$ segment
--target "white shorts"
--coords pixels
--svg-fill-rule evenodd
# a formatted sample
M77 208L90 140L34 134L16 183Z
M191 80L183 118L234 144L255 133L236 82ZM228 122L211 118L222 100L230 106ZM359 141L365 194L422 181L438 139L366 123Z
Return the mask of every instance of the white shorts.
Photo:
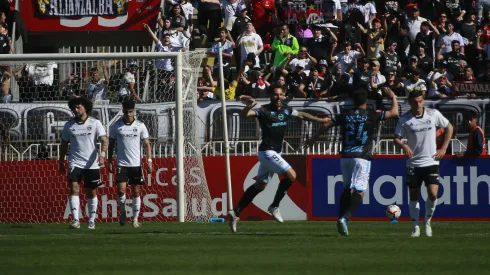
M262 181L268 183L272 177L275 173L282 174L291 167L281 156L280 154L275 151L271 150L265 151L258 151L258 157L260 164L257 175L257 179Z
M357 158L341 158L341 169L343 178L344 188L348 188L363 192L368 188L371 164L371 161L365 159Z

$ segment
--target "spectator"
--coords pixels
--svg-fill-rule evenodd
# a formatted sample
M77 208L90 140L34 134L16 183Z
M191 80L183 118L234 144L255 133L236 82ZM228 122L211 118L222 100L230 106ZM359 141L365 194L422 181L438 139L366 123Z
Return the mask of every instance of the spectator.
M400 59L396 51L397 45L398 44L394 41L389 41L387 44L387 51L380 51L380 62L382 70L382 71L387 72L388 67L389 68L397 74L401 69L401 64Z
M297 39L299 43L299 45L307 45L312 38L313 38L313 34L312 30L309 25L305 24L297 24L295 30L295 36Z
M277 79L275 83L276 85L281 87L283 89L284 93L289 100L293 98L294 96L289 87L286 83L286 79L284 76L280 75ZM268 82L268 78L273 74L270 72L268 74L264 76L264 82L266 85L269 90L272 83Z
M189 50L189 45L190 41L183 32L178 30L172 25L170 25L170 27L166 29L163 33L168 35L170 39L171 49L172 52L183 51L185 51L184 52Z
M214 56L214 71L218 72L219 64L218 51L221 43L222 55L222 60L223 64L222 65L224 77L228 80L231 76L231 71L230 69L231 59L233 55L233 46L231 42L227 39L228 35L228 31L224 28L220 28L219 33L219 40L214 42L211 49L206 53L209 55Z
M264 49L262 40L260 36L255 32L254 27L251 22L246 22L246 29L237 39L236 43L236 47L240 46L240 51L241 59L239 67L243 67L245 60L250 59L255 60L254 65L255 67L259 67L259 58L258 56Z
M417 33L420 31L422 22L424 22L428 20L424 18L419 16L420 12L418 7L417 6L413 6L411 7L410 7L408 12L408 16L406 20L406 23L408 27L409 31L408 30L409 38L411 43L414 43Z
M415 69L416 71L418 63L418 58L415 56L411 56L409 59L408 66L404 66L400 75L403 80L410 79Z
M328 97L327 96L327 92L330 87L329 83L326 82L324 78L319 76L319 72L317 68L312 66L311 71L311 76L307 78L306 78L304 86L305 86L304 92L306 98L319 99Z
M288 86L288 89L290 93L290 98L297 97L302 98L306 98L306 94L304 90L304 84L306 80L307 77L303 70L305 69L299 65L295 67L295 71L287 75L287 79L286 82Z
M490 18L484 22L486 23L484 24L482 24L482 31L480 35L479 33L480 42L482 45L483 50L486 55L487 59L487 61L490 61ZM489 12L489 18L490 16L490 10Z
M299 50L299 45L297 39L289 33L289 27L285 24L283 24L280 29L280 34L274 38L273 45L272 43L271 50L275 51L275 55L273 65L277 68L281 67L286 61L287 57L287 54L297 54Z
M143 102L137 94L135 88L135 74L138 68L136 61L130 61L122 80L121 86L118 92L118 102L122 102L126 100L130 99L134 100L138 102Z
M429 81L428 96L428 98L435 99L446 98L450 96L454 96L454 95L451 83L448 81L446 76L445 75L437 74L432 74L432 75Z
M418 68L413 71L413 72L410 79L408 81L408 79L403 82L405 88L406 94L404 95L408 96L411 92L416 92L414 91L421 92L425 96L427 91L427 87L426 82L422 79L420 79L421 72Z
M424 42L420 41L418 45L417 46L417 51L416 56L418 60L417 61L417 66L423 73L423 78L429 74L433 69L433 65L434 61L431 57L427 56L425 50L427 48Z
M370 81L371 77L371 73L369 69L369 62L367 58L363 57L358 60L358 67L354 70L353 77L353 85L357 90L357 88L362 89L360 88L369 90Z
M423 45L425 54L432 59L434 59L434 51L433 42L440 34L440 33L436 27L429 21L426 21L421 23L420 32L416 34L415 40L412 46L414 50L413 54L416 54L416 50L418 46Z
M329 73L330 73L328 69L328 64L326 60L322 59L323 60L320 60L317 66L318 67L319 75L320 77L324 77Z
M8 28L6 23L0 23L0 53L3 54L8 54L13 53L12 41L8 35Z
M107 100L107 87L109 78L109 72L108 67L109 69L110 64L104 64L103 67L103 72L104 78L100 78L98 69L96 67L91 69L91 77L88 82L86 87L86 93L89 99L93 102L96 100Z
M310 69L314 67L317 63L317 60L308 53L308 49L305 47L301 47L299 52L296 58L292 59L289 63L289 67L290 66L292 71L294 71L296 66L300 65L304 68L304 72L307 76L310 75ZM289 60L289 56L288 54L288 58Z
M261 74L257 71L253 71L248 74L248 78L245 77L243 73L240 73L240 77L244 85L245 85L243 94L249 96L253 98L269 98L269 94L268 87L270 85L267 85L260 75Z
M0 103L12 103L13 99L12 95L10 92L10 73L5 71L1 77L1 88Z
M332 56L334 48L330 53L330 61L333 63L339 63L341 66L341 70L344 72L350 73L352 70L357 68L357 64L356 60L359 58L364 56L364 51L359 43L354 44L356 50L351 50L351 42L344 42L343 47L343 51L339 53L334 56Z
M381 98L382 94L381 88L386 82L386 78L381 74L380 69L380 65L379 61L375 60L372 60L370 64L371 70L371 74L370 76L368 88L372 95L377 98Z
M219 0L198 0L198 12L199 32L201 36L201 45L205 47L208 41L213 42L217 35L215 34L220 26L222 20L221 7ZM209 29L207 28L209 24Z
M462 37L459 33L455 32L454 31L454 24L448 21L447 25L447 29L445 33L441 33L437 41L436 46L438 53L442 54L450 52L452 50L451 46L454 40L458 42L458 49L461 54L464 54L464 48L465 44Z
M34 84L32 80L29 76L26 66L19 66L13 70L13 75L19 87L19 102L25 103L34 101ZM18 72L19 73L20 71L21 75L19 76Z
M330 28L325 28L327 36L322 34L322 27L316 24L313 28L313 39L309 40L307 46L310 51L310 55L314 57L316 60L327 59L329 55L329 53L332 49L332 43L337 42L337 38Z
M439 31L440 34L448 32L447 31L447 24L448 20L447 15L445 12L443 12L439 14L438 19L435 23L435 25Z
M476 15L474 14L468 14L466 22L463 23L460 28L460 33L463 38L465 45L467 45L470 47L474 47L476 44L476 38L478 26L477 23Z
M256 29L256 31L260 36L265 38L267 33L271 31L272 28L274 28L277 21L277 14L274 0L248 0L248 2L251 2L252 10L252 20L253 24Z
M451 51L447 52L448 53L443 53L442 49L445 48L445 42L441 43L441 48L439 48L438 55L438 60L442 60L446 63L448 64L448 69L455 77L459 72L459 61L467 59L466 58L466 57L460 50L460 42L457 40L453 40L451 44Z
M455 155L460 158L466 156L474 156L487 155L486 145L485 140L484 132L480 126L478 126L478 122L479 118L478 114L475 112L469 112L466 117L468 124L469 135L468 136L468 140L465 152L459 152Z
M486 69L484 72L478 79L479 82L490 83L490 64L487 64Z
M65 99L69 99L75 97L80 97L82 96L87 97L87 95L86 90L82 89L81 84L82 84L81 77L75 73L71 73L69 77L64 81L60 84L62 96Z
M210 83L207 83L205 78L204 77L200 77L198 80L197 86L198 98L198 103L200 103L207 99L216 99L216 97L213 92L215 89L215 87L210 86Z
M410 45L411 43L410 38L408 33L409 29L407 25L404 25L400 26L400 33L398 37L397 44L397 53L403 65L406 61L407 63L410 50Z
M381 27L381 20L377 18L373 20L374 24L374 28L372 29L367 30L363 28L361 24L358 23L358 27L363 33L367 34L367 52L366 54L368 58L377 58L377 53L380 51L384 51L384 40L386 36L386 32Z
M391 67L387 67L385 70L386 82L385 86L389 88L398 96L404 96L405 93L403 83L399 81L399 80L396 75L396 71Z
M190 35L186 34L188 26L187 24L187 20L180 4L174 4L172 7L171 14L170 12L169 18L171 21L171 26L176 30L184 33L189 39Z

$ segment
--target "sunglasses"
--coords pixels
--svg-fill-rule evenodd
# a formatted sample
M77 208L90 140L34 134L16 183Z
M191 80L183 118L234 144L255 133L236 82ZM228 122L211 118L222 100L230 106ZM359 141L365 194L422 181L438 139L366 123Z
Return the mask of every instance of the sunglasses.
M394 76L394 74L393 73L389 73L388 76Z

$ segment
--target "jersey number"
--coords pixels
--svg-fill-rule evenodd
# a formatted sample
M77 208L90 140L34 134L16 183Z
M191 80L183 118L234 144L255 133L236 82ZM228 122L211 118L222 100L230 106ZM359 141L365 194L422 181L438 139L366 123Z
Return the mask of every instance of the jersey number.
M368 138L367 131L363 131L364 129L364 123L360 123L356 130L356 127L352 124L346 124L346 145L350 146L354 146L358 145L365 144Z

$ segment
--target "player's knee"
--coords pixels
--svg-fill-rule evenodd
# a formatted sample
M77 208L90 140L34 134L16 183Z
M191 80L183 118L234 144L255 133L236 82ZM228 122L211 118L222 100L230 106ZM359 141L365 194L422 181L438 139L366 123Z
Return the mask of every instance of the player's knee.
M285 174L291 182L294 182L296 179L296 173L294 169L290 168L287 170L286 170Z
M420 189L418 188L410 188L409 195L411 201L417 201L419 199L420 193Z
M268 183L258 180L254 183L254 187L258 190L262 191L266 188L267 184Z
M435 201L437 199L437 195L435 194L430 194L429 192L428 197L428 199L432 200L430 201Z
M76 184L72 183L70 186L70 195L73 196L79 196L80 192L80 190L78 189L80 189L78 184Z

